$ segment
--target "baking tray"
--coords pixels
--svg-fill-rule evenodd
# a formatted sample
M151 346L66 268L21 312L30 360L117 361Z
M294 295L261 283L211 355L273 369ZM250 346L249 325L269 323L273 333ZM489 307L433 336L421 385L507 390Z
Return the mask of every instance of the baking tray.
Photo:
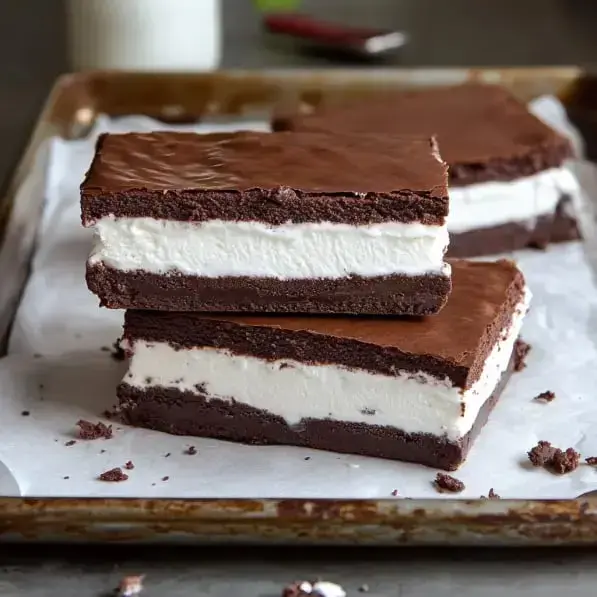
M564 501L489 500L433 500L401 499L379 500L198 499L192 500L152 499L0 498L0 541L162 542L225 543L404 545L428 544L501 545L597 544L597 500L586 498ZM308 110L310 105L369 93L374 90L452 84L468 81L501 82L525 102L543 94L557 94L584 136L589 157L597 157L597 77L574 67L527 69L468 69L288 71L245 72L233 71L210 74L109 73L101 72L62 76L56 83L39 118L29 144L11 180L0 206L0 239L21 259L30 259L35 247L35 235L43 208L43 197L17 202L18 191L40 145L53 134L75 139L87 133L99 113L112 115L143 114L171 122L224 117ZM26 284L26 276L3 266L0 288L0 338L4 346L19 301L15 298Z

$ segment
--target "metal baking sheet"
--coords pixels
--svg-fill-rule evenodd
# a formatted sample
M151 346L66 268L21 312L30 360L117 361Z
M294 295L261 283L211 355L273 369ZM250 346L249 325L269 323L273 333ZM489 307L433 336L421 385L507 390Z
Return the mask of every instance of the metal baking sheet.
M255 543L342 543L368 545L425 544L496 544L501 545L594 543L597 539L597 503L588 498L568 501L464 500L260 500L82 499L36 499L0 498L0 540L221 542L240 541ZM301 71L253 73L231 72L203 75L183 75L100 73L65 76L57 82L40 118L29 147L17 169L0 210L3 249L0 253L0 267L3 282L0 286L0 336L5 340L18 303L18 295L27 280L26 269L15 267L15 259L26 263L33 253L36 229L43 210L43 193L27 201L19 201L21 186L44 140L56 134L75 139L89 130L98 114L118 115L143 114L164 120L180 122L287 111L306 110L315 103L336 101L340 97L363 95L381 87L390 88L451 84L472 80L503 83L525 102L543 94L555 94L565 103L574 122L580 127L586 139L588 155L595 155L593 140L597 138L597 118L591 108L597 91L597 80L575 68L486 70L458 69L439 70Z

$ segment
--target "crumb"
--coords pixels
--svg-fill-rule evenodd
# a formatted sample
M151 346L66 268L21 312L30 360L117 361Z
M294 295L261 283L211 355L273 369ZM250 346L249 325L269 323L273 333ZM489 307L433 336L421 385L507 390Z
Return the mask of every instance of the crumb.
M585 462L590 465L597 465L597 457L589 457L585 459Z
M364 584L360 586L358 590L360 591L358 592L363 592L365 593L369 591L369 586L366 584Z
M45 388L44 384L39 384L39 386L38 386L40 390L43 390Z
M112 425L107 425L102 422L93 423L89 421L80 419L77 423L78 428L79 426L78 438L84 440L93 440L101 438L108 439L113 437Z
M69 476L65 476L64 475L63 479L67 480L71 478Z
M110 347L107 346L103 346L99 349L104 352L109 352L111 350Z
M124 464L124 468L127 470L132 470L136 467L135 466L133 462L129 460Z
M100 452L100 454L104 453L107 451L105 449L101 449Z
M447 474L443 473L437 473L436 478L434 482L435 488L441 493L445 492L454 493L458 493L462 492L466 488L463 482Z
M541 401L547 403L552 402L556 397L555 393L551 391L544 391L536 396L533 400L536 401Z
M360 411L362 415L368 416L372 416L376 414L376 410L371 408L364 408Z
M399 495L399 493L397 489L394 489L391 493L391 495L395 497Z
M66 446L70 446L69 447L75 444L76 444L76 440L71 440L67 441L64 445Z
M161 480L165 482L169 480L170 477L168 476L163 476Z
M112 348L111 356L114 360L119 361L124 361L126 357L125 351L121 348L120 343L120 338L113 343Z
M501 499L501 497L496 493L495 492L493 488L490 488L489 493L488 491L488 496L480 496L481 499Z
M514 349L514 371L519 372L523 370L526 366L525 360L532 347L521 339L518 339L515 344Z
M25 410L21 412L21 415L24 416L30 416L30 411Z
M308 596L317 597L345 597L346 593L340 585L331 582L323 581L297 581L283 588L282 597L304 597Z
M155 483L150 484L153 486L154 486L157 484Z
M306 461L307 461L311 459L312 458L308 456L303 459Z
M124 473L120 467L115 468L111 469L100 474L98 478L99 480L107 482L119 482L124 481L128 479L128 475Z
M171 453L169 452L165 454L164 457L167 458L171 456Z
M573 471L578 467L580 460L580 454L570 447L564 451L558 448L553 447L550 442L542 440L528 452L528 457L533 466L538 467L542 467L551 472L557 474L565 474Z
M42 358L42 355L39 353L34 353L33 356L36 359Z
M196 455L197 453L197 449L194 447L196 446L189 446L184 452L184 454L189 455Z
M118 591L118 595L121 597L133 597L140 594L143 588L142 583L144 579L144 574L139 576L128 576L123 578L119 584Z

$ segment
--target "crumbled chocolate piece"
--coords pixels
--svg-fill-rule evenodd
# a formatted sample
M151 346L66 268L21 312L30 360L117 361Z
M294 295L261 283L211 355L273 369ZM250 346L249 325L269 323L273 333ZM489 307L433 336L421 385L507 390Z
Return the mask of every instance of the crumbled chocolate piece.
M114 360L119 361L124 361L126 357L125 351L121 348L120 343L120 339L113 342L111 356Z
M346 593L340 585L325 581L317 581L313 582L307 581L297 581L283 588L282 597L305 597L309 596L314 597L345 597Z
M184 454L189 455L196 455L197 453L197 449L194 447L196 446L189 446L184 452Z
M144 579L144 574L139 576L128 576L123 578L120 583L118 589L118 595L121 597L134 597L140 594L143 588L142 583Z
M564 451L558 448L553 447L550 442L542 440L528 452L528 457L533 466L538 467L542 467L556 474L564 474L573 471L578 467L580 460L580 454L570 447Z
M538 401L546 402L547 403L553 401L556 397L555 393L551 391L544 391L536 396L533 400Z
M21 415L24 416L30 416L30 412L31 411L25 410L21 412Z
M169 452L165 454L164 457L167 458L171 456L171 453Z
M100 438L109 439L113 437L112 425L107 425L102 422L93 423L86 420L80 420L76 423L79 428L78 437L83 440L94 440Z
M64 475L63 479L67 480L71 478L69 476L65 476Z
M165 482L169 480L170 477L168 476L163 476L161 480Z
M360 411L362 415L368 416L372 416L376 414L376 410L371 408L366 408L368 407L364 408Z
M124 468L127 470L132 470L136 467L135 466L133 462L129 460L124 464Z
M100 474L98 478L102 481L109 482L118 482L125 481L129 478L127 474L125 474L119 466L115 468L111 469Z
M100 350L104 352L110 352L111 350L111 348L107 346L103 346L99 348L101 349Z
M482 500L483 499L501 499L499 495L496 493L495 492L493 488L490 488L489 493L488 491L488 496L480 496Z
M306 461L312 459L310 458L312 457L308 456L303 459Z
M395 497L399 495L399 493L397 489L394 489L391 493L391 495Z
M462 492L465 488L465 484L461 481L447 474L443 473L437 473L436 480L435 478L434 484L437 490L441 493L445 492L454 493L458 493Z
M104 453L107 451L105 449L101 449L100 451L100 455L102 453Z
M531 349L530 345L522 340L523 339L518 339L515 344L514 349L514 370L518 372L522 371L526 366L525 360L527 356Z
M590 465L597 465L597 457L589 457L585 459L585 462Z
M77 443L76 442L75 440L70 440L68 441L63 445L67 446L71 446Z

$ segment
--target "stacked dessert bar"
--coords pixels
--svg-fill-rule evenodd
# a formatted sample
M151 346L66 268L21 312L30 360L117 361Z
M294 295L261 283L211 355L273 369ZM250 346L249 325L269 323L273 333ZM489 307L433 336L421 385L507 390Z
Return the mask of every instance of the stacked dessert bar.
M87 265L87 284L108 308L127 309L122 343L130 359L128 372L118 389L121 413L127 423L161 431L261 444L284 444L411 461L452 471L462 463L495 404L513 369L512 355L530 297L521 273L512 262L447 262L448 171L433 137L310 132L202 134L168 132L101 136L81 193L83 225L95 228L95 244Z

